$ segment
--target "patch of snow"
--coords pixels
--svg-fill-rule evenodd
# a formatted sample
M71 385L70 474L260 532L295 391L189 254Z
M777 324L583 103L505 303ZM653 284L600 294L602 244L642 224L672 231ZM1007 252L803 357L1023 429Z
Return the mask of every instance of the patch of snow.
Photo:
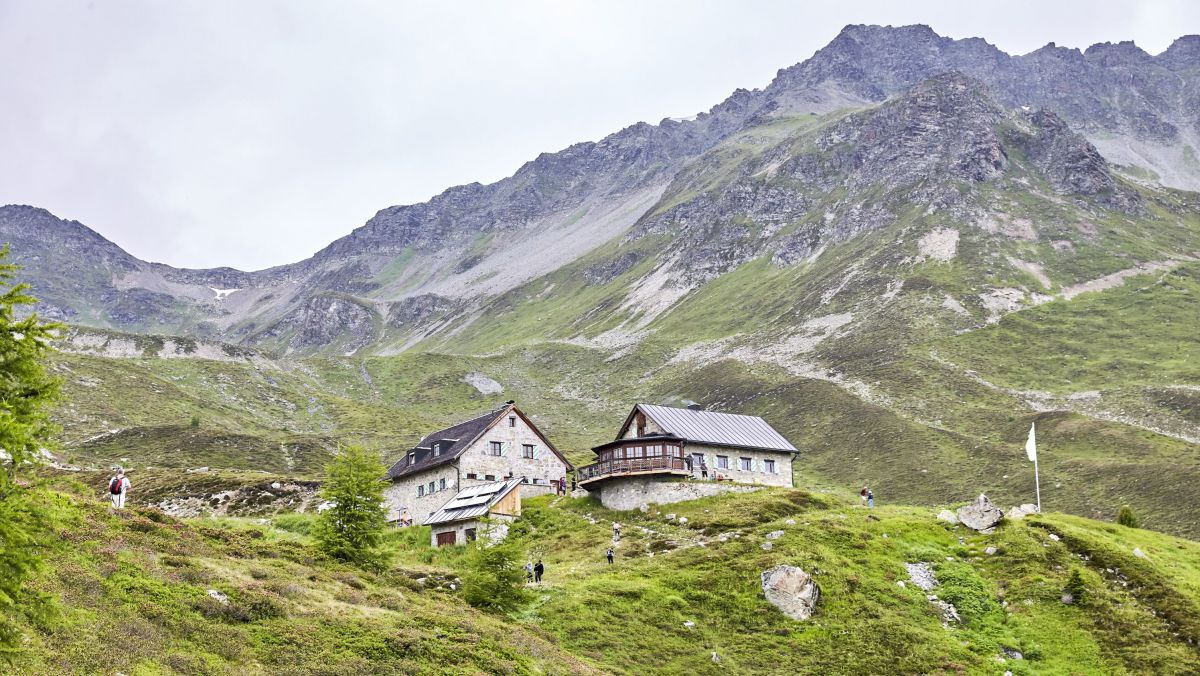
M208 287L215 295L215 300L219 301L223 300L232 294L242 290L241 288L221 289L213 287Z

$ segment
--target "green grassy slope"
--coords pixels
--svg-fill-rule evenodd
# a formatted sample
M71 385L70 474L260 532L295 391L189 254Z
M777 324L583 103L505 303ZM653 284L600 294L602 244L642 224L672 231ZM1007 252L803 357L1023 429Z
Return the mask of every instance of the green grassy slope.
M540 674L595 673L591 667L557 647L543 632L480 613L455 598L453 572L422 566L396 567L379 574L343 567L322 558L303 538L282 530L239 522L181 522L151 510L134 509L117 515L89 499L72 498L61 526L63 545L50 553L49 566L38 587L59 597L60 616L47 627L30 627L28 651L15 667L18 674L79 673L184 674L536 673ZM228 604L210 598L209 589L228 595Z
M53 551L40 587L61 596L63 617L50 627L31 627L30 649L16 673L448 673L841 673L1090 674L1191 673L1200 667L1200 545L1157 533L1052 513L1008 523L988 537L934 520L933 510L889 505L869 511L834 497L795 490L770 489L624 513L610 513L593 500L542 497L525 501L524 517L509 534L529 558L541 558L548 565L544 583L532 587L534 601L509 616L482 615L460 602L452 585L464 569L464 547L429 548L427 527L389 533L393 564L386 572L370 573L333 564L314 551L307 535L311 517L288 515L263 523L246 520L176 520L143 508L116 515L87 499L72 497L62 527L64 544ZM778 564L795 565L814 575L821 592L815 616L803 623L786 618L762 596L759 574ZM963 622L948 624L907 575L905 563L929 562L941 584L929 592L955 605ZM1075 570L1083 578L1084 594L1070 606L1059 598ZM623 525L615 566L604 561L614 519ZM209 598L209 589L227 594L228 606Z

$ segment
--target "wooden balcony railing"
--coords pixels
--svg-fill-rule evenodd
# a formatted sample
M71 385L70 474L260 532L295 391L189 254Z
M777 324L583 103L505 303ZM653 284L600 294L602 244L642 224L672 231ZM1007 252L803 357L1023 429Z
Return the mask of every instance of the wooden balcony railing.
M600 461L577 469L576 473L578 480L582 483L605 477L627 474L646 473L659 471L684 474L688 473L685 458L665 455L647 457L619 458Z

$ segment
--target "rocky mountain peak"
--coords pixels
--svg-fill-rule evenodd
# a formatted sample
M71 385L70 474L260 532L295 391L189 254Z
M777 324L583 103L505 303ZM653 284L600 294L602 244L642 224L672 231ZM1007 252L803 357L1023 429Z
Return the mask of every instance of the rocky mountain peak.
M1139 65L1147 65L1152 61L1153 57L1139 47L1132 41L1122 41L1114 44L1109 42L1095 44L1084 50L1084 56L1091 62L1106 68L1118 66Z
M1156 57L1156 61L1173 70L1180 70L1200 66L1200 35L1186 35L1175 40L1168 49Z

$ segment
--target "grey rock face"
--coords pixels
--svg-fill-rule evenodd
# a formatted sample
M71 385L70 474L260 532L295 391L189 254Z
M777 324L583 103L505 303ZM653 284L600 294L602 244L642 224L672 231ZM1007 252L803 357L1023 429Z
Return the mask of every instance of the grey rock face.
M960 522L973 529L983 533L991 533L1003 518L1003 512L992 504L986 495L981 494L974 502L958 509L956 515Z
M811 576L798 567L787 565L779 565L761 573L761 581L764 594L767 600L778 608L787 616L800 621L809 619L815 611L820 594L818 587Z

